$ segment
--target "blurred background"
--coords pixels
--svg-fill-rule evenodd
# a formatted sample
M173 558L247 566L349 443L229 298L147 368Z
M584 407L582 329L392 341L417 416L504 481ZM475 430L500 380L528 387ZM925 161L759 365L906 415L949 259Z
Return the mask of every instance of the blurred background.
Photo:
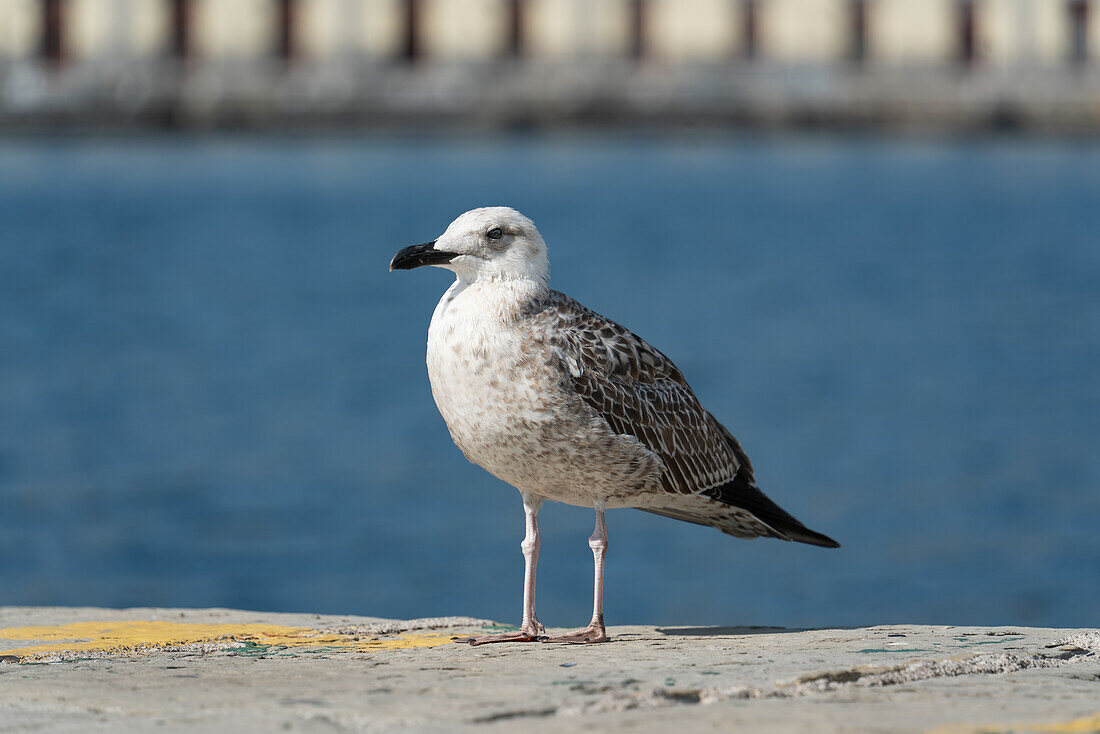
M713 531L630 510L610 513L606 612L609 623L823 626L886 623L1094 626L1100 599L1100 286L1100 2L1072 0L0 0L0 605L214 606L403 617L467 614L517 623L520 614L522 513L518 493L462 458L432 403L424 363L427 324L448 272L387 273L396 249L435 238L458 213L478 205L511 204L535 219L550 246L554 285L640 334L677 361L705 405L742 440L764 490L802 521L845 545L835 552L769 540L737 541ZM583 625L591 602L591 510L544 506L538 606L547 625Z
M1095 130L1100 121L1100 7L1092 0L0 0L0 126L21 129L69 124L81 127L260 128L276 125L307 129L337 125L493 128L607 122L654 125L701 122L770 128L776 126L880 126L952 129L1016 128L1077 132Z

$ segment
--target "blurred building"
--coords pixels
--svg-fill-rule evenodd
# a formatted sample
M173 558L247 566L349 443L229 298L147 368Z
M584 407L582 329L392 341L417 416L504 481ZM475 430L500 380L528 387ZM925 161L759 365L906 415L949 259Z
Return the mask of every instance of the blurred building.
M1099 120L1100 8L1094 0L0 0L0 121L15 124L38 121L191 124L335 121L520 121L712 119L766 124L796 121L1035 124L1093 129Z

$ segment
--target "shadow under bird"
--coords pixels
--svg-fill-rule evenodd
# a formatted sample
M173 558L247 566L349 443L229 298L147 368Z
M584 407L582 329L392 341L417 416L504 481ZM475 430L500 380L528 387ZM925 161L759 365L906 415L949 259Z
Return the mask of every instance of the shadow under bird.
M751 463L735 437L701 405L673 361L630 331L549 287L547 247L532 221L509 207L488 207L462 213L436 241L404 248L391 259L390 270L406 270L428 265L449 269L458 276L436 307L428 330L427 365L433 396L454 441L468 459L520 490L525 514L523 619L517 632L462 639L473 644L516 641L591 643L607 641L602 609L604 562L607 547L606 508L630 507L714 528L737 538L767 537L837 548L839 543L806 527L767 497L756 484ZM589 540L595 567L593 618L586 629L548 637L535 614L535 577L540 544L537 515L543 499L596 509L595 530Z

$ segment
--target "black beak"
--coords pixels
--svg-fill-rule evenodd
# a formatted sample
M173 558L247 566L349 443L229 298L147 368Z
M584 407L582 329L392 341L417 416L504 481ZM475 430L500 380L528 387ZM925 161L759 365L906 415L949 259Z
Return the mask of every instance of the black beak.
M395 254L389 266L390 271L411 269L426 265L436 265L448 263L459 254L446 252L435 249L435 241L410 246L402 249Z

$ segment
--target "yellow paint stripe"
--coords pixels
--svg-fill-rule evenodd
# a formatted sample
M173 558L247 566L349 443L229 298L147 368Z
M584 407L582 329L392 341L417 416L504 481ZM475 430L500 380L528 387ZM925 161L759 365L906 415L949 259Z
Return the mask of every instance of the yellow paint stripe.
M948 725L931 730L926 734L1002 734L1007 731L1018 732L1034 732L1038 734L1100 734L1100 713L1063 722L1045 723L1013 723L994 725Z
M368 638L320 632L311 628L261 624L204 624L158 621L123 621L119 622L82 622L53 626L31 626L0 629L0 640L34 641L40 644L5 650L0 648L0 654L18 656L22 662L60 654L87 652L134 653L152 651L158 648L217 642L247 642L267 646L284 646L292 648L336 648L353 651L387 650L432 647L449 643L451 636L435 633L409 633L386 638Z
M1094 732L1100 732L1100 714L1076 719L1067 722L1043 725L1036 731L1049 732L1055 734L1090 734Z

